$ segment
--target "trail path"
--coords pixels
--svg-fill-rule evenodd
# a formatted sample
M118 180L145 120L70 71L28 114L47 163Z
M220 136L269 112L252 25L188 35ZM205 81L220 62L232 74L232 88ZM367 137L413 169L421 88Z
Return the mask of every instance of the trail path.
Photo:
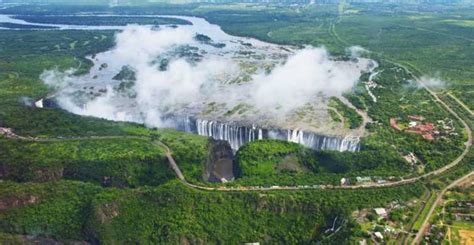
M474 112L463 102L460 100L450 92L446 93L461 106L467 111L468 111L471 116L474 116Z
M450 189L458 185L467 179L473 176L474 176L474 171L473 171L466 175L465 175L458 179L454 181L449 185L442 190L438 195L436 199L432 205L424 221L416 235L415 239L413 240L412 244L418 244L420 243L423 236L423 235L427 229L429 224L430 224L429 221L436 207L440 204L445 193Z

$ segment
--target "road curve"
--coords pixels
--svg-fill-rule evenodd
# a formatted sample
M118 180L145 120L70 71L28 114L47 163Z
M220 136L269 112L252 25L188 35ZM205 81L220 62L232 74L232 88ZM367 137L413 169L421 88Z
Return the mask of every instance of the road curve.
M188 182L173 157L170 148L162 142L158 141L152 141L163 148L171 168L175 173L178 179L184 184L192 188L203 190L216 191L258 191L281 190L293 190L316 189L360 189L365 188L388 187L398 186L416 182L427 177L438 175L452 168L461 162L468 153L473 143L473 139L472 132L467 123L453 110L443 101L418 78L415 80L439 103L443 106L456 118L462 123L467 133L468 139L465 143L465 149L457 158L448 164L438 169L413 178L403 179L398 181L382 183L372 183L359 185L349 186L319 185L305 186L274 186L270 187L250 186L228 187L224 186L216 187L210 187L193 184ZM71 141L78 140L89 140L112 139L128 138L132 139L143 139L150 140L150 136L125 136L100 136L52 138L39 138L25 137L14 134L12 135L7 135L7 138L29 141L46 142ZM413 75L408 68L398 63L386 60L406 70L408 73Z
M413 240L412 245L414 244L418 244L421 242L421 238L423 237L424 232L428 227L430 218L438 204L440 203L445 193L450 189L456 186L465 180L469 178L474 175L474 171L473 171L466 175L465 175L458 179L453 182L441 191L432 205L419 230L416 235L415 239Z
M467 154L472 144L472 132L465 122L453 111L448 107L451 112L464 124L468 133L469 140L466 143L466 148L462 154L449 164L441 168L420 176L415 177L398 181L383 183L374 183L350 186L319 185L307 186L274 186L270 187L250 186L228 187L224 186L216 187L203 186L194 184L188 182L173 157L170 148L162 142L158 141L154 141L152 142L160 146L165 150L165 154L172 170L173 170L180 181L187 186L197 189L211 191L260 191L283 190L296 190L319 189L361 189L366 188L389 187L398 186L415 182L427 177L440 174L457 165ZM116 139L141 139L150 140L149 136L100 136L52 138L36 138L13 135L8 138L26 141L45 142L55 142L68 141L87 140ZM446 106L444 102L440 102Z
M373 183L360 185L350 186L316 185L318 186L276 186L270 187L250 186L228 187L223 186L221 187L210 187L197 185L187 182L184 176L172 156L170 149L162 143L159 143L166 148L166 155L170 164L170 166L175 172L179 179L186 185L190 187L203 190L224 191L258 191L281 190L292 190L315 189L360 189L365 188L388 187L398 186L416 182L424 178L438 175L452 168L461 162L468 153L473 143L472 131L466 122L431 90L418 78L416 80L436 101L442 105L457 119L462 123L468 135L468 139L465 143L465 147L461 155L458 156L455 160L444 166L431 172L415 177L398 181L382 183ZM414 75L404 66L395 62L395 64L405 69L408 73Z

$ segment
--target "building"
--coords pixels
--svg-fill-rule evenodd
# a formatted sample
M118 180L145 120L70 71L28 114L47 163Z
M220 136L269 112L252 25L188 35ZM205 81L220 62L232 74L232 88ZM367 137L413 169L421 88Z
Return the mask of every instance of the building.
M418 125L418 122L414 121L410 121L409 124L410 129L412 127L414 127Z
M400 127L398 126L397 121L395 118L390 118L390 123L391 127L399 131L402 131Z
M428 123L426 124L418 125L414 128L417 130L426 132L427 131L432 131L434 128L434 124L432 123Z
M380 216L385 218L386 216L387 218L387 212L385 208L374 208L375 213Z
M409 163L413 165L414 163L415 165L418 161L418 159L416 157L413 152L411 152L407 155L403 156L405 160Z
M0 135L3 135L8 138L15 138L16 136L13 132L11 128L6 128L0 127Z
M427 140L431 140L429 141L434 140L434 137L431 135L433 134L425 134L421 136L423 137L423 138Z
M376 238L380 239L381 240L385 239L384 238L382 234L380 233L382 232L375 232L374 234Z
M408 118L412 120L421 121L425 120L426 119L422 116L416 115L409 115Z
M346 185L350 184L349 183L348 179L344 178L341 178L340 183L341 186Z
M356 181L359 183L363 183L370 182L372 181L371 177L358 177L360 176L356 177Z

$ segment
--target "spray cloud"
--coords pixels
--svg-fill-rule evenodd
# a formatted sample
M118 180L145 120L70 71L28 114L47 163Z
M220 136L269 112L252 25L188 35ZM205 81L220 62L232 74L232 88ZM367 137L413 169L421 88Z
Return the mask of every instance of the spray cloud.
M338 96L354 86L362 72L372 68L374 64L369 59L359 59L348 61L339 61L332 58L325 48L306 47L300 50L262 42L252 39L229 36L223 32L216 26L201 20L189 18L194 25L155 29L134 25L128 26L116 36L116 46L111 50L97 55L94 61L96 65L92 69L90 74L79 77L73 75L73 71L59 72L55 70L45 71L41 77L45 83L60 89L57 99L62 107L74 113L95 116L115 120L125 120L145 123L151 126L163 126L162 117L171 113L211 113L224 114L236 106L244 104L252 107L252 114L244 116L257 120L260 114L278 119L308 103L317 103L317 96ZM112 78L125 66L132 68L135 78L126 92L116 88L125 86ZM198 33L204 33L210 40L195 40ZM214 112L209 112L209 104L221 106L213 108ZM242 82L241 77L247 78Z

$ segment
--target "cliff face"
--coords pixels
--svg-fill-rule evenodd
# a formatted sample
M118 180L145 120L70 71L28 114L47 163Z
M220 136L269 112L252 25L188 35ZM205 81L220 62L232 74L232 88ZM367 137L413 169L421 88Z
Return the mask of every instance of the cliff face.
M204 179L210 182L225 182L232 181L235 177L236 167L234 161L234 155L231 147L228 142L223 140L219 140L209 139L209 154L208 159L206 163L204 174Z

